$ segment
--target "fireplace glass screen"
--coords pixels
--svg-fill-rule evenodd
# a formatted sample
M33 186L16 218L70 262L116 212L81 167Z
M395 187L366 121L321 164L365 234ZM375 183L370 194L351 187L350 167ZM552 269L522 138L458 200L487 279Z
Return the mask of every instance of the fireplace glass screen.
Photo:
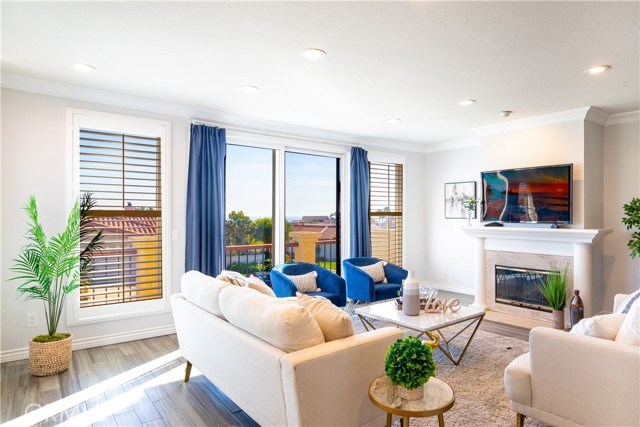
M551 311L551 308L546 301L539 289L542 279L549 271L495 265L496 296L495 301L499 303L546 311Z

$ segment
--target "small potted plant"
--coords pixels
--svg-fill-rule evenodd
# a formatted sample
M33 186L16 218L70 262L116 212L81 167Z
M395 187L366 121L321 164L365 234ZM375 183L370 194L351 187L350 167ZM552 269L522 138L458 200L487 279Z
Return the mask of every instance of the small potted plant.
M388 350L385 357L385 373L390 378L391 382L397 386L398 395L403 398L409 400L417 400L422 399L424 391L423 385L435 374L436 364L433 360L432 350L430 346L424 345L421 340L410 336L397 340Z
M467 218L468 222L467 225L471 225L471 217L472 215L475 211L479 200L474 197L471 197L467 198L462 202L462 206L467 210Z
M539 286L540 291L552 309L552 324L555 329L564 329L564 309L566 305L567 298L568 274L568 269L566 265L562 270L554 266L553 266L550 271L542 280Z

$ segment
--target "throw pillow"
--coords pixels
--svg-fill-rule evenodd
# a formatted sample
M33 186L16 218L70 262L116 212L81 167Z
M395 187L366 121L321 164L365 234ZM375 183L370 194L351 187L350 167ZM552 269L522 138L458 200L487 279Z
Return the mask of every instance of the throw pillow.
M327 342L347 337L355 334L355 330L351 319L349 315L326 298L319 296L312 297L299 292L297 294L297 301L299 305L304 307L311 313L318 324L324 336L325 341Z
M295 284L299 292L305 293L314 292L320 292L321 290L317 285L317 280L316 282L317 275L317 271L312 271L306 274L298 275L284 275L289 279Z
M634 292L629 295L628 296L618 308L618 310L616 310L616 313L627 313L629 312L631 307L634 303L636 301L640 298L640 290Z
M221 290L232 285L228 283L206 275L198 271L193 270L183 274L181 278L181 292L186 300L203 309L219 317L225 319L219 305L219 297Z
M359 266L357 267L364 271L372 277L375 283L387 283L384 271L384 267L387 263L383 261L378 262L370 265L364 266Z
M272 297L276 297L276 296L272 289L263 281L254 275L250 275L247 282L247 286L261 293Z
M636 299L625 316L626 317L614 341L631 345L640 346L640 299Z
M226 319L233 325L286 352L292 352L326 342L320 328L309 311L295 303L278 298L273 298L246 287L228 286L220 292L220 307Z
M248 279L240 273L233 271L228 270L224 270L216 277L218 280L222 280L237 286L246 286Z
M610 340L614 340L620 328L626 317L624 314L607 314L590 317L581 320L569 331L572 333L604 339Z

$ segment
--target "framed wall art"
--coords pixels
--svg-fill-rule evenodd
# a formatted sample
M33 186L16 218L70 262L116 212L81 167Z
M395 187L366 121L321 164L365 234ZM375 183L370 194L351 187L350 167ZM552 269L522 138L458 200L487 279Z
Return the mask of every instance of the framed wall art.
M444 184L445 206L445 218L450 219L462 219L467 218L467 209L464 208L463 203L466 200L470 198L476 198L476 181L471 181L469 182L460 182L446 183ZM477 213L474 209L472 216L475 220Z

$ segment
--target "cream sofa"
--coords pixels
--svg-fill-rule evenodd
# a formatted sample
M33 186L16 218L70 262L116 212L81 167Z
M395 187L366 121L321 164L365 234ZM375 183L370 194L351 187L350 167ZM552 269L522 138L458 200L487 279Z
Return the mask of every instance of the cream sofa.
M235 294L230 298L225 284L195 272L187 272L182 279L182 294L172 295L171 302L181 353L188 362L187 367L194 366L261 426L337 426L384 425L386 415L369 402L368 387L371 381L384 373L384 356L389 346L402 336L402 332L394 328L384 328L287 352L242 329L226 319L231 309L241 307L243 303ZM265 334L274 333L280 326L266 324ZM247 317L255 315L255 304L246 305ZM274 304L296 303L273 298Z
M504 378L505 390L510 400L512 410L516 411L516 426L524 425L524 415L555 426L640 426L640 347L610 340L541 327L532 329L529 336L530 352L518 357L505 369ZM627 295L616 295L614 305L615 312Z

